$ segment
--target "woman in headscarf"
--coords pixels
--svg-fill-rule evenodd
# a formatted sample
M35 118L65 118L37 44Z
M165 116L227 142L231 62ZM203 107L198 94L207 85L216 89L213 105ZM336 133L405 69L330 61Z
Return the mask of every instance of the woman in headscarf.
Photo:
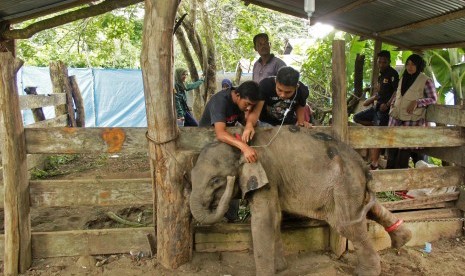
M193 83L185 83L188 75L188 71L183 68L179 68L175 70L175 99L177 118L177 122L179 126L199 126L197 121L190 112L190 110L188 106L187 101L186 91L192 90L197 88L203 84L204 80L200 79Z
M396 93L392 100L391 105L389 126L426 126L426 107L437 102L437 94L434 83L423 71L425 68L426 64L422 57L416 54L412 54L407 58L404 71ZM408 163L411 152L411 149L390 149L388 152L388 160L386 168L390 169L395 168L408 168Z

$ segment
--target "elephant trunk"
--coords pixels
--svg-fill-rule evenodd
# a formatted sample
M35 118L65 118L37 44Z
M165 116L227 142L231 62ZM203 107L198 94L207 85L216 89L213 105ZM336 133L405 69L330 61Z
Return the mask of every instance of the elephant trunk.
M194 217L199 223L204 224L212 224L217 222L221 220L221 219L227 211L229 207L229 203L232 197L235 183L235 176L227 176L227 181L226 188L218 204L216 210L210 211L208 207L202 206L200 197L202 193L195 193L193 192L190 198L190 205L191 211Z

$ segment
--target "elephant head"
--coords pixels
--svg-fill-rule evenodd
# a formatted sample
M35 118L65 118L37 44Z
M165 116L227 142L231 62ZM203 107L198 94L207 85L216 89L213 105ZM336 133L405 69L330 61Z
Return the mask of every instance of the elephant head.
M229 203L232 197L238 191L235 184L235 177L238 173L240 165L240 152L237 150L223 143L213 143L206 146L201 152L191 173L192 191L190 198L190 205L191 211L195 219L201 223L206 224L211 224L221 220L228 209Z
M241 152L236 148L220 142L216 142L206 146L201 152L191 173L192 191L190 198L190 205L191 211L195 219L203 224L212 224L221 220L228 209L231 198L238 195L240 188L242 191L242 195L251 190L257 189L268 183L265 175L263 169L257 172L258 163L250 164L244 163Z

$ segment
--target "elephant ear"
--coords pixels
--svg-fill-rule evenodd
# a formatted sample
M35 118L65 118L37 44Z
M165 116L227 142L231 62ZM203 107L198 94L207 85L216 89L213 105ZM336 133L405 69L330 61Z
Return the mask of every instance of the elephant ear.
M266 173L262 166L260 162L253 163L244 163L242 166L239 181L242 194L243 199L247 193L261 188L269 183Z

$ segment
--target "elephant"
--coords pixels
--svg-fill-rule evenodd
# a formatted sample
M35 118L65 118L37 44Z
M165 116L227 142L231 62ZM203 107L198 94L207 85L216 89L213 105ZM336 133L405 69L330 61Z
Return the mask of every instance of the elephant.
M251 227L256 275L272 275L286 268L287 264L284 257L280 229L283 212L325 221L341 235L352 241L359 261L355 272L359 275L379 275L381 271L380 258L368 236L366 223L367 217L384 226L391 238L391 247L400 248L411 239L411 233L405 225L379 203L367 184L371 176L367 166L359 154L346 144L335 139L322 128L302 129L297 126L258 129L251 144L258 150L259 162L247 164L238 149L222 142L213 142L203 147L191 172L192 191L190 197L190 207L193 217L201 224L212 224L220 221L227 210L230 200L241 196L249 201L251 213Z

